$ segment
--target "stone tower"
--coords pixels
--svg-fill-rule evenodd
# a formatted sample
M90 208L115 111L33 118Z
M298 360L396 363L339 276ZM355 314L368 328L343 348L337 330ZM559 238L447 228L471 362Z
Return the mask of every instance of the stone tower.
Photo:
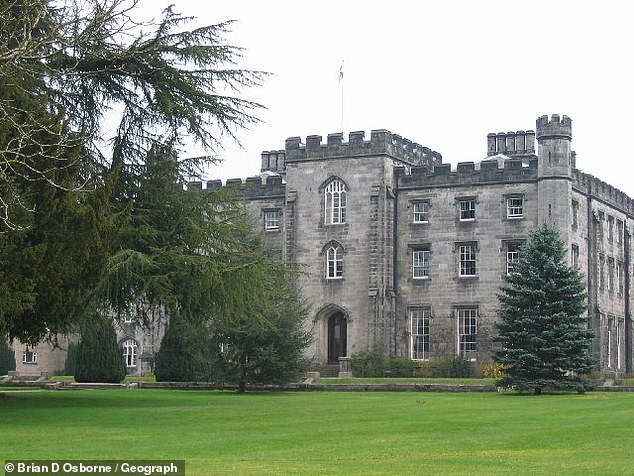
M572 196L572 161L571 142L572 138L571 119L566 115L561 116L555 114L550 118L546 116L542 116L536 120L536 134L538 145L538 224L549 223L558 228L564 241L569 249L570 243L570 211Z

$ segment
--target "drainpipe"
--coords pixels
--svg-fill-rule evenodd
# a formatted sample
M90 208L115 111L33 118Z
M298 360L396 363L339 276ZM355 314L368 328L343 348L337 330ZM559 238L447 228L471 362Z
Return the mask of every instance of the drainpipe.
M624 235L623 239L624 249L624 284L625 306L624 312L625 316L624 328L625 350L625 372L632 372L632 327L630 295L631 283L630 273L631 265L631 252L630 248L631 238L630 234L627 230L627 227L624 227Z

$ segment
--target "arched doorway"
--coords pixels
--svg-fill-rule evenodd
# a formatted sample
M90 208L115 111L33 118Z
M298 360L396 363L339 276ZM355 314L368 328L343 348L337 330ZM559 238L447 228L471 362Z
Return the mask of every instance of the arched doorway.
M337 312L328 318L328 363L338 363L339 357L347 357L347 319L343 312Z

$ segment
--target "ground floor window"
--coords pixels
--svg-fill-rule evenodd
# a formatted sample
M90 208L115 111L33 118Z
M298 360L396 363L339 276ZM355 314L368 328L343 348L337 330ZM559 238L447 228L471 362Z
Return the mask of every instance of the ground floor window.
M424 360L429 357L430 343L429 337L430 337L429 329L430 319L430 309L416 309L410 311L411 331L411 358L414 360Z
M477 336L477 308L462 308L457 310L458 320L458 355L459 355L468 360L475 360L475 355L477 348L476 336Z
M26 350L27 351L23 351L22 362L25 364L37 364L37 352Z
M137 343L132 339L128 339L122 344L123 350L123 354L124 360L126 367L136 367L137 363Z

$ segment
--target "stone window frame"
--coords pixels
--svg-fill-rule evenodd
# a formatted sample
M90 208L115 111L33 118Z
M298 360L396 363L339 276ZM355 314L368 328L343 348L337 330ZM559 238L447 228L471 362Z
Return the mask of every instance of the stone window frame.
M520 256L519 250L521 246L525 245L525 240L503 240L503 249L505 258L504 263L504 269L503 274L509 275L513 273L513 268L512 264L518 261ZM514 259L511 258L511 255L515 255Z
M323 199L323 213L324 211L323 221L324 225L331 226L345 225L347 222L347 196L349 188L346 182L338 176L331 176L324 182L322 187Z
M429 224L429 216L430 212L431 204L430 200L416 200L412 202L412 222L416 224ZM421 211L417 210L417 206L426 205L425 210ZM421 217L421 215L425 219L416 219Z
M614 281L615 265L615 261L613 257L607 257L607 279L606 286L608 293L614 293Z
M608 243L613 243L614 239L614 227L615 219L613 216L609 215L607 217L607 239Z
M139 345L137 341L130 337L122 341L121 346L123 354L124 363L127 368L137 368L137 361Z
M414 280L426 280L430 278L431 245L429 244L410 245L412 261L411 260L412 265L411 270L412 270L411 277ZM417 261L417 255L421 254L422 260ZM424 274L417 275L416 270L420 270Z
M27 347L27 349L23 351L22 356L22 363L28 365L37 365L38 363L38 356L37 352L31 351L30 352Z
M624 221L620 219L616 219L615 224L616 222L616 243L619 244L619 245L623 243L624 227Z
M506 213L505 215L507 220L521 220L525 218L524 210L525 204L525 195L517 193L515 194L508 194L504 196L504 200L506 208ZM520 200L519 205L511 205L511 200ZM513 209L516 213L511 213ZM516 211L519 209L519 212Z
M327 243L322 250L322 254L324 255L325 263L325 269L324 276L327 281L338 281L344 279L344 260L345 250L342 244L336 240L332 240Z
M421 306L419 307L413 307L409 309L410 339L410 359L416 361L427 361L430 357L430 339L431 309L430 307ZM415 327L415 320L422 320L422 324L417 323ZM422 351L416 352L420 345L422 345ZM416 313L418 316L414 317Z
M478 276L478 263L477 265L479 248L477 241L468 241L464 242L456 242L455 247L457 254L457 259L458 265L457 269L459 278L473 278ZM465 272L471 270L472 268L473 272L468 274Z
M455 306L454 311L456 322L456 354L468 361L476 361L477 347L477 332L479 317L479 306Z
M476 221L477 217L476 211L478 202L476 196L466 196L464 197L459 197L456 199L458 208L458 216L459 222L465 223L474 222ZM463 207L463 204L467 206Z
M579 201L574 199L573 199L571 203L572 219L572 227L575 231L578 227L578 219L579 205Z
M281 228L281 212L280 208L268 208L263 210L264 228L266 232L279 232Z
M579 268L580 266L579 256L580 254L580 248L578 244L572 242L571 247L571 254L570 258L571 266L575 268Z

